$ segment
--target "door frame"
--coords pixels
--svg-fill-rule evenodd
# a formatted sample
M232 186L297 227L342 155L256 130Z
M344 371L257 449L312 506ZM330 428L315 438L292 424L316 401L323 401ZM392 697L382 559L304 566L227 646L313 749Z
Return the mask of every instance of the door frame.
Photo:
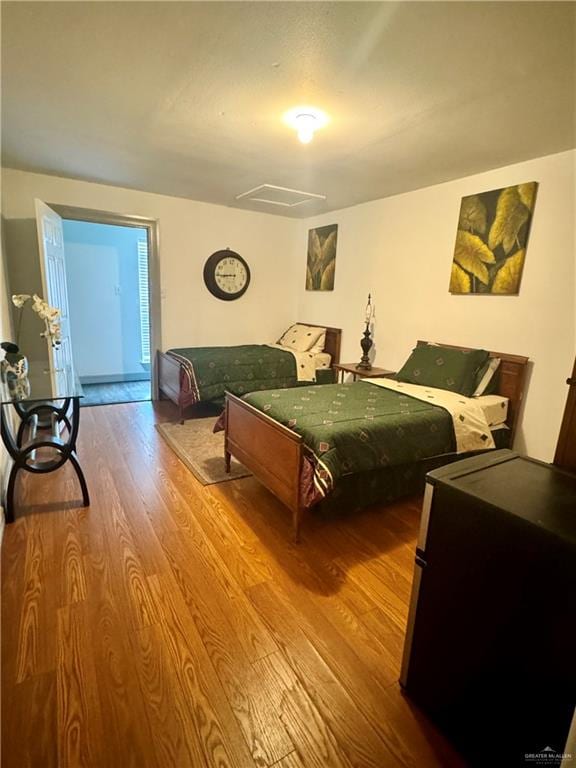
M149 306L151 354L151 400L159 400L157 362L156 350L161 349L162 338L161 327L161 293L159 251L159 220L136 215L130 215L47 202L46 204L59 214L63 219L146 229L148 245Z

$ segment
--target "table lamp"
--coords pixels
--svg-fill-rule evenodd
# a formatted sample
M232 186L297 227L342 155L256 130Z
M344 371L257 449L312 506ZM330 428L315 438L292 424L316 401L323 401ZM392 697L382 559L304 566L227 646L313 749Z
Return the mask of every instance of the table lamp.
M373 306L371 302L371 294L369 294L365 312L365 321L366 325L363 336L360 343L363 353L361 360L357 366L358 369L365 370L371 370L372 366L369 357L369 352L373 344L370 332L370 326L373 316Z

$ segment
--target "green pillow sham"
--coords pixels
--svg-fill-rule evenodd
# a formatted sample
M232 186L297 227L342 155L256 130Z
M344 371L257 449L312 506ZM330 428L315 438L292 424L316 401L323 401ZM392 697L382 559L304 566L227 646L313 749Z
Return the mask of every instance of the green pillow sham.
M425 344L416 346L408 359L396 376L397 380L456 392L469 397L474 393L476 386L476 379L478 372L488 359L489 353L484 350L471 350L467 351L434 345Z

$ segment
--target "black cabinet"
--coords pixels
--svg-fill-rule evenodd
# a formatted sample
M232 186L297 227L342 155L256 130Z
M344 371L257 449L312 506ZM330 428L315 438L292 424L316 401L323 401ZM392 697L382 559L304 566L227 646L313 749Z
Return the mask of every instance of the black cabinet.
M416 562L416 570L405 646L401 682L407 694L433 718L473 765L527 766L526 756L549 748L558 755L564 750L576 702L576 477L543 463L528 459L506 450L468 459L437 470L428 475ZM559 764L548 750L547 765Z

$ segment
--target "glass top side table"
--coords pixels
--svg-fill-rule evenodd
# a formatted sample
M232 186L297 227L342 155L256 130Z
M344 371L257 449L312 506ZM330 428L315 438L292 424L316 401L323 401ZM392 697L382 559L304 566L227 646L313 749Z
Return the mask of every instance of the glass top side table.
M50 370L45 363L30 361L28 377L22 378L0 376L0 428L2 440L13 461L8 481L5 505L6 523L14 522L14 495L17 476L20 470L42 475L57 470L68 461L72 463L81 487L83 505L88 506L90 502L87 484L76 453L76 444L79 428L80 402L83 392L74 369L70 366ZM11 405L21 419L16 434L13 433L8 412Z

